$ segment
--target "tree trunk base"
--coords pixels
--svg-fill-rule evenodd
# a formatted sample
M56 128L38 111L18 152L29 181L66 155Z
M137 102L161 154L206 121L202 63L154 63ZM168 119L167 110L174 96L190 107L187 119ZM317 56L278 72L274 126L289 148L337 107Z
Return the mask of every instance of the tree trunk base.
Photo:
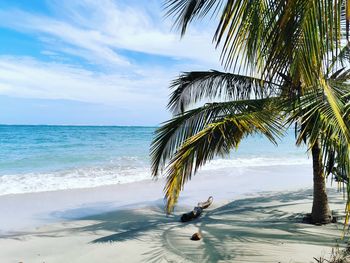
M337 223L337 217L335 216L330 216L332 217L328 220L322 220L324 221L317 220L313 220L311 213L309 214L307 214L303 217L302 222L307 224L320 225L324 225L332 223Z
M331 217L330 215L329 217L325 219L326 218L322 218L322 220L321 220L317 218L318 217L314 218L313 218L311 214L311 223L315 225L323 225L327 224L332 223L333 219L332 215Z

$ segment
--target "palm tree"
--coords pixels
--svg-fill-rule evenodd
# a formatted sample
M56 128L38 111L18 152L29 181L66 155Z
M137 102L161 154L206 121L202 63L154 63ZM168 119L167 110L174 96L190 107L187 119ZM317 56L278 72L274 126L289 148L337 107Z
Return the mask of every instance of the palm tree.
M314 198L311 216L312 222L319 224L331 222L332 216L328 204L325 181L326 176L331 175L350 192L347 182L350 169L349 154L350 133L349 129L350 91L349 79L350 45L347 40L348 36L350 16L350 1L338 0L240 0L166 0L165 5L169 15L174 15L176 24L184 35L189 24L196 19L211 15L220 19L213 40L222 49L222 62L227 72L211 71L182 73L170 86L173 90L168 106L174 116L157 130L151 147L152 169L153 175L157 176L165 169L166 179L165 194L167 201L167 211L171 212L185 183L205 164L216 156L228 155L231 150L238 147L241 140L250 135L260 133L274 143L293 125L295 129L297 145L305 144L312 155L313 165ZM350 205L346 205L348 213Z

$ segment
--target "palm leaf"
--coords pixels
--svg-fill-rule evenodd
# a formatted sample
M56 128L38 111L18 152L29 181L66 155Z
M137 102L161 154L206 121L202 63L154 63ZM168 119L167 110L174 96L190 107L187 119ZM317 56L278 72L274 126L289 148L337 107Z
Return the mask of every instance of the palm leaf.
M213 70L209 71L201 71L184 73L178 78L173 81L171 87L174 91L171 95L168 106L173 113L176 114L180 113L187 109L190 105L202 101L203 99L210 100L221 100L225 101L230 100L243 100L263 98L271 96L275 96L280 93L280 85L254 77L222 72Z
M164 123L161 127L157 129L152 143L150 152L152 163L152 172L153 176L157 176L160 170L164 167L166 162L186 140L199 132L209 124L229 114L238 114L243 112L256 111L256 109L269 109L274 101L271 97L270 99L249 100L214 103L208 103L201 107L187 111L182 114L177 115L172 119Z
M210 13L214 13L219 10L224 0L166 0L164 6L167 11L166 16L174 15L176 17L175 24L180 30L182 35L184 35L188 26L188 24L196 18L202 18Z
M347 167L349 166L349 158L344 158L343 154L347 154L347 137L337 119L336 113L330 102L325 95L323 91L320 89L316 91L311 90L303 96L297 99L292 104L291 101L287 101L280 107L285 107L284 110L290 113L287 122L290 123L298 123L298 131L297 144L301 144L307 138L310 149L315 143L321 142L322 150L324 159L323 163L328 165L324 166L326 174L332 173L332 170L335 165L341 166L343 170L350 171ZM336 96L337 100L344 102L346 91L350 92L348 86L343 89L337 89L330 86L333 91L333 95ZM338 160L342 159L342 162L335 162L336 157ZM348 121L342 116L344 123ZM345 112L345 106L340 111ZM338 82L332 82L333 85Z
M271 111L260 110L253 112L243 112L239 114L229 115L222 119L209 124L203 130L186 140L173 157L170 162L167 169L167 182L164 190L167 198L167 213L171 212L178 199L180 191L182 190L184 185L198 170L202 166L207 162L211 160L218 155L223 156L228 155L231 149L237 148L241 140L247 136L257 132L261 133L274 143L276 143L276 138L281 135L282 126L276 117Z

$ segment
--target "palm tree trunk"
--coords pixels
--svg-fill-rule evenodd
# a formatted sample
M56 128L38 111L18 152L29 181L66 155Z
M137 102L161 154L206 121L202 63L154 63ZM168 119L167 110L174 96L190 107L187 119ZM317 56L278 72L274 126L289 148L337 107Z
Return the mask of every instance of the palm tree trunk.
M332 222L332 215L328 203L328 199L326 189L326 183L323 171L322 159L321 154L321 150L318 142L316 142L312 148L313 168L313 184L314 182L313 191L313 203L311 217L311 222L315 224L326 224Z

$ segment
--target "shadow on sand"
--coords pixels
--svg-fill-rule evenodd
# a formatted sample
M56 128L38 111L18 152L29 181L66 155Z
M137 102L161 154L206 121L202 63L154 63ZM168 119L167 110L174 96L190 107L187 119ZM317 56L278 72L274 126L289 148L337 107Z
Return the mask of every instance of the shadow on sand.
M340 239L343 227L342 222L325 226L313 226L302 223L303 213L310 211L312 199L312 190L303 191L290 192L283 194L268 194L261 197L250 198L234 201L220 207L205 211L200 218L188 223L178 222L182 211L176 212L176 216L166 216L161 206L141 209L124 210L85 217L79 220L92 220L94 223L72 229L72 231L85 231L97 233L112 233L91 241L93 243L120 242L135 240L148 243L151 248L143 255L146 262L217 262L223 260L238 262L269 262L274 254L278 261L278 254L283 251L293 257L293 247L302 245L306 247L313 246L333 247ZM190 240L190 236L199 229L202 233L204 238L200 241L196 242ZM333 192L331 200L336 200L331 205L335 205L339 200L340 195Z

